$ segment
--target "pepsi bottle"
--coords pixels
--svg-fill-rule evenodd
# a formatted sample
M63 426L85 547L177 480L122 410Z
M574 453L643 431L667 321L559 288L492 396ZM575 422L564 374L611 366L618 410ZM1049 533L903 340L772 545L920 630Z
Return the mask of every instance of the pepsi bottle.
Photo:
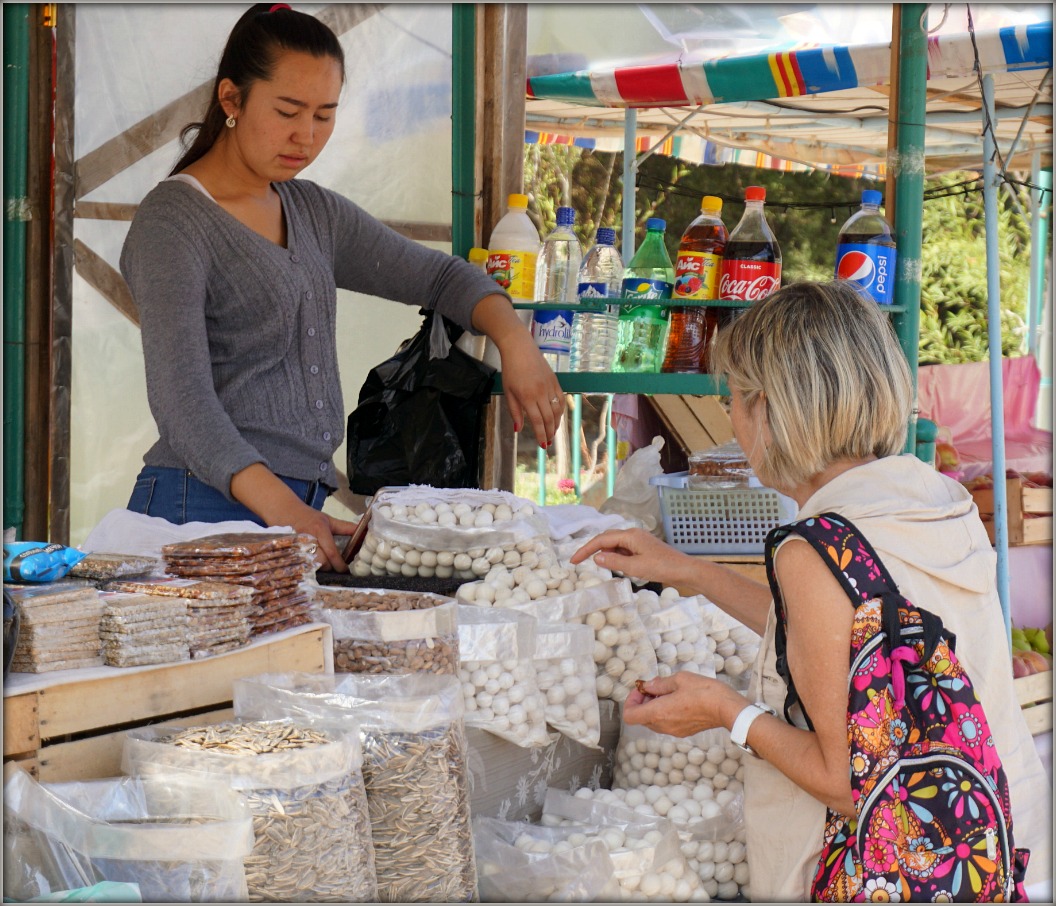
M878 209L882 199L881 191L863 190L861 208L844 223L838 236L835 275L837 279L852 281L878 304L893 304L897 257L896 244L889 226Z

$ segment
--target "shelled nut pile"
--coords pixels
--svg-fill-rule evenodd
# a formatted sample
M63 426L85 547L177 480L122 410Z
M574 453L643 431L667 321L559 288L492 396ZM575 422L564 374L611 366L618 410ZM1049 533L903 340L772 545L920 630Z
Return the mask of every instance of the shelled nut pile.
M133 576L140 576L154 573L163 564L156 558L127 554L103 552L89 552L84 558L70 568L69 576L101 581Z
M251 591L253 608L249 615L252 636L288 629L309 622L310 588L306 581L314 574L316 542L311 536L293 533L251 533L225 533L167 545L162 548L167 571L172 575L187 578L203 578L248 587Z
M426 672L447 675L457 675L459 654L456 606L453 599L427 593L402 592L379 589L365 590L330 587L320 587L313 615L333 628L334 672L382 674Z

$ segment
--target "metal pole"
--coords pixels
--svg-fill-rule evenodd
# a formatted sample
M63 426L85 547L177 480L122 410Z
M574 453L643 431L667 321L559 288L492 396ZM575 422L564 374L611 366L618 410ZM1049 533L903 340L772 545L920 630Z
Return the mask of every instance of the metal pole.
M1031 248L1030 275L1028 289L1027 322L1028 353L1037 357L1038 328L1040 317L1040 288L1042 275L1037 268L1039 261L1043 261L1037 242L1041 219L1041 207L1044 201L1044 193L1031 188L1031 216L1030 220ZM1035 150L1032 155L1031 172L1031 185L1039 185L1041 169L1041 158L1040 151Z
M617 441L615 428L612 421L614 398L614 394L608 394L606 420L606 443L607 459L606 480L607 496L612 497L614 493L616 470L615 466Z
M997 587L1009 642L1011 630L1009 600L1007 499L1005 479L1005 452L1000 297L1000 262L998 244L998 225L997 196L1000 180L995 168L996 145L991 127L994 105L992 75L983 76L983 135L984 143L983 184L986 260L989 358L995 542L997 554Z
M3 232L3 317L4 327L3 390L4 528L14 527L16 537L21 537L25 509L24 494L25 457L24 444L25 417L26 249L26 221L30 215L27 196L29 113L29 4L5 4L3 11L4 79L4 117L3 172L5 213Z
M927 70L926 4L902 4L899 11L898 82L897 110L898 130L897 147L889 165L896 175L894 230L898 252L898 262L894 302L905 310L893 315L895 329L909 366L916 398L919 339L923 188L925 169L925 138ZM905 452L916 452L916 404L908 427Z
M1046 269L1050 239L1050 223L1053 195L1053 176L1051 166L1039 170L1037 182L1041 189L1036 207L1039 213L1037 232L1032 227L1032 266L1036 274L1038 322L1037 329L1037 359L1041 375L1035 421L1038 427L1047 430L1052 431L1052 373L1053 351L1052 346L1053 326L1052 322L1053 310L1051 290L1046 288Z
M475 243L475 120L476 102L475 65L476 31L475 27L476 5L456 3L452 7L452 254L465 258Z
M621 253L624 262L629 262L634 253L635 247L636 201L636 131L637 116L635 108L627 108L625 112L624 129L624 146L622 174L623 178L622 205L622 246Z
M539 506L545 506L546 500L546 485L547 455L545 450L540 446L537 452L537 468L538 486L539 484L537 499Z
M576 495L579 496L581 492L581 446L579 442L582 429L582 394L572 394L573 404L573 419L571 435L571 456L573 477Z

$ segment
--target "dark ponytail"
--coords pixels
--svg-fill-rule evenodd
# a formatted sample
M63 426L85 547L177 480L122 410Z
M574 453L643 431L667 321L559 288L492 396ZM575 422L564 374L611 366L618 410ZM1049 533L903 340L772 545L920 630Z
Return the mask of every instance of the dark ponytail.
M181 143L186 146L192 135L193 139L169 174L174 175L201 158L213 145L225 127L226 116L218 98L220 82L229 78L239 90L240 103L244 103L254 82L271 78L280 51L302 52L317 57L331 57L340 64L343 82L345 65L343 50L337 37L331 29L314 17L282 5L264 3L253 5L237 22L231 32L221 57L210 100L202 121L187 124L180 132Z

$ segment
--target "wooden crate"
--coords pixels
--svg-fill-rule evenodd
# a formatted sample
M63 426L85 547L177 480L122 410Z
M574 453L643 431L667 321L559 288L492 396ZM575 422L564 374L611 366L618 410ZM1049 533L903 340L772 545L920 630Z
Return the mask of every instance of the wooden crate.
M230 717L234 680L269 672L320 672L332 670L332 637L329 625L312 624L268 638L263 636L248 647L206 659L124 670L116 668L69 672L86 674L84 680L70 679L55 683L44 673L25 692L7 683L4 698L4 761L16 760L43 782L119 776L124 731L132 727L161 722L212 723Z
M1006 495L1008 515L1008 541L1010 545L1051 544L1053 539L1053 521L1052 516L1053 488L1026 488L1020 478L1006 478ZM993 518L995 508L993 489L970 491L986 527L991 543L995 543L995 530Z
M1021 707L1033 736L1053 730L1053 673L1052 670L1014 679L1014 687Z

